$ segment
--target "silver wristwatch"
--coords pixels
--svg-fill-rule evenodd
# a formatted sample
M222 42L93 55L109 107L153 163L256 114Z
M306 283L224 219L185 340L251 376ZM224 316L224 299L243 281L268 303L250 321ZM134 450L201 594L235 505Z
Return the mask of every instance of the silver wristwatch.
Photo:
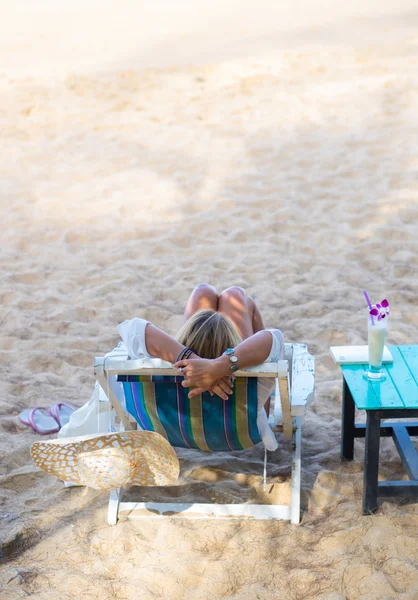
M229 356L230 363L230 369L232 373L238 370L239 368L238 363L238 357L235 356L235 349L231 348L228 348L223 354Z

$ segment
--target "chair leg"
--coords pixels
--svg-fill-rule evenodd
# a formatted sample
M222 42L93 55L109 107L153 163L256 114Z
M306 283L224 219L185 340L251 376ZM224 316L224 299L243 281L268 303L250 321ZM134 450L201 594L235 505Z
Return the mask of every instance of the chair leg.
M117 524L118 517L119 507L122 497L122 487L117 489L111 490L109 498L108 513L108 524L112 526Z
M293 442L292 466L291 469L291 495L290 520L292 524L300 524L300 505L301 483L301 454L302 432L302 416L294 417L293 424L296 428L294 433Z

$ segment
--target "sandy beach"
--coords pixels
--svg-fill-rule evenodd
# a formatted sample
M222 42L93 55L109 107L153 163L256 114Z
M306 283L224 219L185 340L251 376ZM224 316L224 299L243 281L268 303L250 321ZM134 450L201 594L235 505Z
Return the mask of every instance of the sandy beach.
M328 353L331 345L366 343L365 288L375 302L387 296L392 306L387 342L394 344L418 343L417 283L418 249L418 12L414 1L351 2L349 7L330 2L294 2L287 6L269 1L170 3L164 0L138 7L134 2L63 2L59 8L46 0L31 3L20 0L11 6L1 0L0 47L0 200L2 209L0 307L0 599L73 600L306 600L418 600L418 503L383 502L375 516L361 517L364 441L356 441L354 462L340 462L341 376ZM222 289L233 284L244 286L260 305L267 327L280 327L287 342L305 342L316 359L316 397L307 414L303 442L303 515L299 528L280 521L122 521L112 529L106 524L107 493L66 487L31 464L30 445L40 437L17 420L21 409L63 401L82 407L94 387L93 361L118 343L117 323L140 315L174 335L181 323L184 306L192 287L202 281ZM180 485L160 490L161 499L181 496L188 500L254 501L262 477L263 449L259 447L231 456L183 452ZM278 481L284 494L289 490L289 445L281 440L278 450L269 456L269 481ZM380 478L407 478L392 440L382 439Z

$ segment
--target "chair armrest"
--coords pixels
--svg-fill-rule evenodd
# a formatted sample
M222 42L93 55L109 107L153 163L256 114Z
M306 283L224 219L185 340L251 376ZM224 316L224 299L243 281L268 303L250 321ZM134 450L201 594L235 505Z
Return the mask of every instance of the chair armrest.
M314 358L307 350L307 346L303 344L293 344L292 368L291 387L291 408L292 416L304 415L306 411L306 406L314 400L315 378L315 362Z

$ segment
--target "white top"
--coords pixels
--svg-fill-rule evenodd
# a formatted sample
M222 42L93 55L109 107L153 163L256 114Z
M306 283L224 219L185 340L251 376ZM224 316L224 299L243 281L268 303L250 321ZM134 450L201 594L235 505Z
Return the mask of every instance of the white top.
M148 321L140 318L133 318L135 319L125 321L117 326L117 330L123 341L127 349L129 356L133 359L138 359L142 357L153 357L147 352L145 333ZM275 379L269 378L258 378L258 407L257 424L261 438L267 450L274 451L278 446L277 441L272 431L269 427L264 405L274 388L275 384ZM277 362L283 358L284 350L284 339L280 330L276 329L268 329L272 335L272 346L268 357L265 362Z

